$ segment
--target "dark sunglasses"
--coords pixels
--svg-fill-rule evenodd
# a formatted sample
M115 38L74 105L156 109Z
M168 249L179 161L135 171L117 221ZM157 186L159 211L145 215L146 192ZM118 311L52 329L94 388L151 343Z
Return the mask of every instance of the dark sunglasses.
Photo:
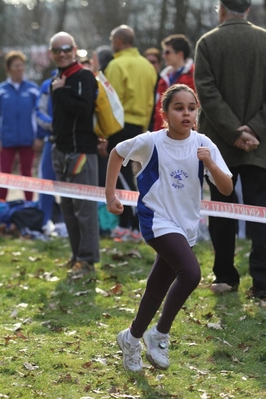
M149 60L150 63L154 65L158 63L158 61L156 60Z
M164 50L163 53L163 55L168 55L172 53L175 53L177 51L169 50Z
M60 47L51 48L52 53L56 55L58 55L63 51L65 54L70 52L72 51L74 47L70 45L64 45Z

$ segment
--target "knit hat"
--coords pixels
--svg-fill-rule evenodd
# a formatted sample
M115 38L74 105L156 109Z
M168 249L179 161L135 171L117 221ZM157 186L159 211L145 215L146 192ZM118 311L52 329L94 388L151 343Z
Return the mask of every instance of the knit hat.
M249 8L251 4L251 0L222 0L221 3L227 8L232 11L243 13Z

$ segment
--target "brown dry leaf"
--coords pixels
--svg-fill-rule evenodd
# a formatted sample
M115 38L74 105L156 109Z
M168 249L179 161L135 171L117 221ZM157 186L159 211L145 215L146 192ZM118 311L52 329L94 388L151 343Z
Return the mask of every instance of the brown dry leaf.
M189 315L189 320L197 324L201 325L201 324L200 320L192 316L194 315L192 314Z
M112 254L112 259L115 260L125 260L126 255L119 251Z
M15 337L13 336L6 336L4 337L5 343L5 345L8 345L9 343L9 341L11 341L15 339Z
M108 319L112 317L111 315L107 313L104 313L102 314L104 318Z
M57 381L55 383L57 384L63 382L73 382L73 380L70 374L69 373L65 375L61 375Z
M91 385L86 385L84 388L84 392L88 392L91 391ZM90 397L83 397L80 399L85 399L83 398L90 399L94 399Z
M91 367L93 363L91 362L87 362L83 364L82 363L82 367L86 369L90 368Z
M205 318L209 320L210 319L213 317L213 313L210 312L202 316Z
M102 268L105 269L112 269L118 267L116 266L118 265L114 264L107 263L103 265Z
M23 335L20 331L17 331L16 333L16 337L24 340L27 340L27 337Z
M109 292L116 295L122 295L123 293L122 284L118 284L120 283L116 284L115 286L111 287L110 291Z

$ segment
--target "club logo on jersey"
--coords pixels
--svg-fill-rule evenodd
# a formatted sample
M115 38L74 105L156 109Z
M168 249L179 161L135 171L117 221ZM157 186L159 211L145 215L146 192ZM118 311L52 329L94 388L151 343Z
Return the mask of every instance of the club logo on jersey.
M179 169L174 171L169 175L175 180L172 183L172 187L179 189L184 188L185 185L184 184L185 178L186 180L188 178L188 174L183 170L181 169L180 171Z

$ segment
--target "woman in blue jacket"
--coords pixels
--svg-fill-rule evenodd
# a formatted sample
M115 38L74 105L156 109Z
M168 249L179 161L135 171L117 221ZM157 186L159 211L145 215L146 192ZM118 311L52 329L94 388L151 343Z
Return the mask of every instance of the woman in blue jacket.
M5 58L5 66L8 77L7 80L0 84L0 117L1 121L0 130L0 145L1 159L0 164L2 173L11 173L16 154L20 155L19 156L21 176L31 176L34 156L34 152L40 149L41 141L36 138L37 128L35 109L36 100L39 93L38 86L34 83L24 79L24 75L26 58L23 53L16 51L10 51ZM7 195L7 188L0 188L0 199L5 200ZM33 196L33 192L25 192L25 197L27 201L31 201Z

